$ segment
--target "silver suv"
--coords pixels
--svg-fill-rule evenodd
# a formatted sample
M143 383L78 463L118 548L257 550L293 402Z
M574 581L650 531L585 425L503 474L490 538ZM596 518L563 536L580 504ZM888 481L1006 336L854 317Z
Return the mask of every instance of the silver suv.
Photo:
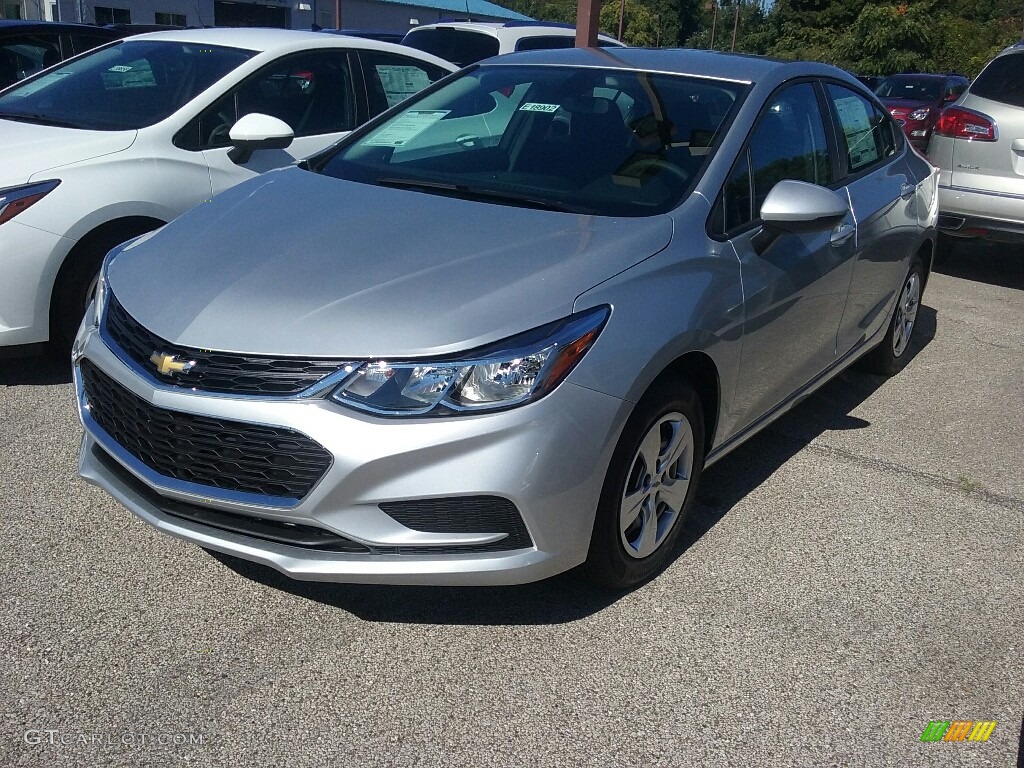
M447 22L420 26L409 31L402 40L402 44L437 56L462 67L493 56L519 51L566 48L574 48L576 31L571 25L544 22L524 21L506 22ZM620 47L624 44L608 35L598 34L598 47Z
M1024 40L1002 52L987 65L960 100L940 113L927 155L940 170L939 193L939 228L944 235L1008 242L1024 242L1024 77Z

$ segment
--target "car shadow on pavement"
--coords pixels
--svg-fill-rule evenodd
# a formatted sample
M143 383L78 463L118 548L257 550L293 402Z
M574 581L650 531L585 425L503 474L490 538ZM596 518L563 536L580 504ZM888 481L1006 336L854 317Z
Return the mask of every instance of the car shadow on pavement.
M47 385L66 384L72 382L72 370L70 360L62 355L42 354L33 356L0 358L0 386Z
M211 556L243 577L290 594L347 611L367 621L453 625L524 625L565 623L584 618L611 605L627 593L593 588L572 571L537 583L505 587L434 587L342 584L296 581L270 568L209 550ZM886 382L884 378L851 369L823 387L781 419L706 471L696 503L682 533L673 562L724 518L733 507L820 434L829 431L868 427L870 423L851 415L852 411ZM935 309L922 305L910 352L911 360L935 337L937 322Z
M1019 245L1003 244L972 240L954 239L949 253L936 258L934 271L950 276L1024 291L1024 256Z

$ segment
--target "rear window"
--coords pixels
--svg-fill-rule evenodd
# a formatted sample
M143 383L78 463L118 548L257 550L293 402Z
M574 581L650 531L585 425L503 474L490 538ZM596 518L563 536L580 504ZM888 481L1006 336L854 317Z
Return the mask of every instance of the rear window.
M1018 107L1024 107L1024 52L997 57L986 67L970 87L970 94Z
M496 37L466 30L435 28L436 29L413 30L408 33L403 40L403 44L437 56L461 67L474 63L483 59L498 55L499 51L499 42Z

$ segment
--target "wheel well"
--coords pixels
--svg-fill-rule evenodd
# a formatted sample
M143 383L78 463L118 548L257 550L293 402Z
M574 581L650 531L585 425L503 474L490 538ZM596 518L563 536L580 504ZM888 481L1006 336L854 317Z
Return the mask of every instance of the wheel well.
M667 379L673 381L686 380L693 386L701 402L705 425L705 456L711 451L719 414L720 396L720 384L717 368L711 357L702 352L695 351L684 354L672 362L657 378L651 386Z
M57 274L51 293L50 309L51 331L57 312L57 294L64 282L79 266L86 259L102 259L108 250L127 240L150 231L167 223L156 218L141 216L132 216L109 221L98 226L79 239L65 258Z

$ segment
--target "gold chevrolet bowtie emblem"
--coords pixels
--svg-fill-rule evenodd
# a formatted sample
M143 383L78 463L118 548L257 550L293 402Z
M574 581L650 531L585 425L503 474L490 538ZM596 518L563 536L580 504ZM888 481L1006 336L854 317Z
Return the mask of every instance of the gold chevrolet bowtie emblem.
M176 355L170 355L156 350L150 357L150 360L156 367L157 372L165 376L169 376L176 373L187 373L195 365L195 361L179 361Z

